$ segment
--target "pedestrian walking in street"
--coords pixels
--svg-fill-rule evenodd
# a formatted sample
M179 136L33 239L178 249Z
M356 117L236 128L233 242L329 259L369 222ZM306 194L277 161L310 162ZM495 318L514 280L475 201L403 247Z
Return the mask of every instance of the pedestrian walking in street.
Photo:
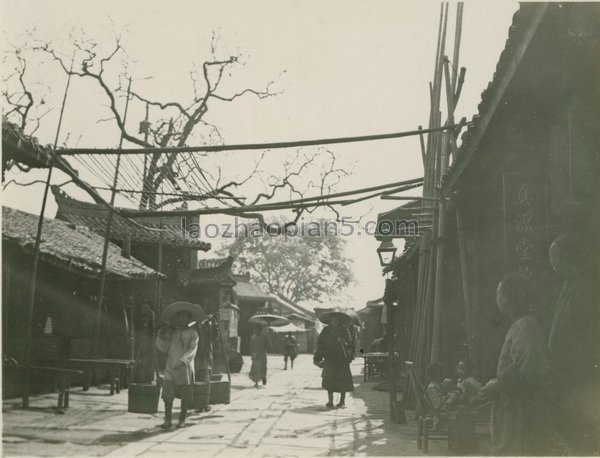
M298 344L296 339L293 335L291 330L284 339L283 343L284 359L284 370L287 370L288 362L288 358L290 361L291 369L293 369L294 361L297 356L297 350Z
M167 359L162 392L165 408L165 419L162 428L170 428L172 424L172 410L175 397L181 399L181 406L178 427L184 427L187 411L191 402L192 390L192 385L194 381L194 359L198 348L199 336L195 329L189 326L192 322L192 314L186 310L180 310L175 315L174 320L175 328L161 327L156 340L156 345L160 352L167 353Z
M351 331L347 326L343 326L339 314L332 313L329 319L329 325L325 327L318 337L316 350L312 361L318 366L322 368L322 387L328 391L328 401L326 406L330 408L334 406L334 393L340 393L340 399L337 407L344 408L346 392L350 392L354 390L351 371L350 370L350 363L354 357L354 342Z
M267 351L270 347L269 338L263 330L263 325L255 325L254 330L254 334L251 338L250 345L251 355L252 361L249 376L251 380L255 383L254 387L258 388L261 381L263 385L267 385Z
M511 318L512 324L506 335L497 366L497 377L488 382L482 389L482 395L492 402L491 423L492 449L495 455L507 456L537 454L543 445L540 423L542 409L538 396L547 372L548 365L545 338L541 327L531 312L533 305L533 298L528 281L518 273L512 273L505 276L499 284L497 290L497 303L499 310Z

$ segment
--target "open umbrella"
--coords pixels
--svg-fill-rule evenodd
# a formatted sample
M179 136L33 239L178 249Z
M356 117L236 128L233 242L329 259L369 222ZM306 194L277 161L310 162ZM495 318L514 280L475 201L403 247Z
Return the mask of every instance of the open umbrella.
M166 323L169 323L176 314L180 311L189 311L192 317L192 321L199 322L203 321L207 316L204 310L200 305L187 302L173 302L163 309L161 316L161 320Z
M281 327L290 324L290 321L286 318L282 316L271 314L258 314L249 318L248 322L252 324L266 325L272 327Z
M322 323L326 324L330 324L330 321L333 316L337 316L343 324L355 324L360 326L360 321L358 316L356 312L352 309L345 308L341 307L334 307L332 308L315 308L314 310L317 316Z

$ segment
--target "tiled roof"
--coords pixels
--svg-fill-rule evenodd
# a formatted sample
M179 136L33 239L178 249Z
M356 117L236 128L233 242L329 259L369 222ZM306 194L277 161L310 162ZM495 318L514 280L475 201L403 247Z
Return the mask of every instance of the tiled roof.
M234 290L238 298L242 299L253 300L257 300L268 301L273 299L272 295L264 291L258 286L254 284L250 283L250 279L248 274L244 275L235 275L234 280L236 281L236 285L234 286Z
M40 247L40 257L44 261L87 276L98 277L101 272L101 265L104 242L103 238L84 227L76 227L66 222L54 219L45 218ZM3 241L13 242L21 247L31 254L35 245L39 216L6 207L2 208L2 233ZM108 276L130 278L147 278L161 275L134 258L126 258L122 256L120 248L110 243L106 268Z
M78 172L62 157L55 154L51 145L40 145L37 138L29 135L25 134L21 128L15 124L10 122L3 115L2 120L2 170L3 174L8 166L9 160L33 168L48 168L52 162L54 167L61 170L73 178L73 181L87 192L91 191L95 193L89 186L78 178ZM96 200L96 196L92 197Z
M383 298L383 297L378 299L367 301L366 306L369 307L379 307L384 305Z
M443 178L443 185L447 187L450 177L460 172L460 167L470 159L467 150L474 150L487 126L487 121L493 113L493 106L499 94L505 89L508 80L507 75L514 71L524 53L526 48L548 7L547 3L538 3L526 2L520 4L519 10L514 14L512 24L509 29L509 33L504 49L501 54L493 76L486 89L482 92L477 114L473 116L472 122L461 137L461 144L457 152L457 156Z
M294 314L302 318L311 320L316 319L316 315L314 311L308 309L301 306L279 293L278 293L273 296L277 299L276 300L287 308Z
M190 271L190 282L195 285L206 285L229 286L234 286L236 282L231 271L234 259L231 256L226 258L206 259L199 261L199 268L194 270Z
M37 138L25 135L21 128L15 124L10 122L3 116L2 119L2 140L3 162L11 159L31 167L38 168L45 168L49 166L53 155L51 146L42 146L38 143Z
M388 211L378 214L375 238L380 241L387 236L380 233L380 229L383 229L383 222L387 222L385 229L392 231L392 238L404 234L416 234L416 226L412 221L417 221L419 233L427 231L432 224L433 217L432 212L432 207L424 206L422 201L414 200ZM404 225L399 223L404 221Z
M206 251L210 249L210 243L204 242L192 237L183 234L181 220L176 217L172 218L162 217L162 231L161 230L161 218L151 217L135 218L136 224L117 214L113 214L113 219L111 229L111 241L122 241L128 238L135 243L159 244L162 232L162 243L166 246L186 247ZM70 197L57 187L52 188L58 207L56 218L64 220L77 225L83 225L102 235L105 233L109 210L104 205L80 201Z

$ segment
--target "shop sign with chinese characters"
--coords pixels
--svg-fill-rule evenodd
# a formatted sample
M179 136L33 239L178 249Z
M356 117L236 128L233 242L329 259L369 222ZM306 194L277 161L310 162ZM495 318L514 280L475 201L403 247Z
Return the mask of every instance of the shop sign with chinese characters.
M547 258L547 225L546 212L547 204L546 181L545 176L534 174L504 173L503 178L505 263L506 272L519 271L528 278L536 277L544 268Z

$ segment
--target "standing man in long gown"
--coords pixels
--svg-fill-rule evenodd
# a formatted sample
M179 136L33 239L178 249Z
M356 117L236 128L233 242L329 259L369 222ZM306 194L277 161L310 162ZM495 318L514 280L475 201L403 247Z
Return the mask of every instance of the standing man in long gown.
M192 316L190 312L182 310L177 313L174 318L176 329L160 328L156 342L158 350L167 354L167 359L162 394L165 406L165 420L162 427L166 429L172 427L172 412L174 398L181 398L181 406L178 427L185 427L185 419L192 395L192 387L194 380L194 360L198 347L199 337L195 329L189 326L192 320Z

